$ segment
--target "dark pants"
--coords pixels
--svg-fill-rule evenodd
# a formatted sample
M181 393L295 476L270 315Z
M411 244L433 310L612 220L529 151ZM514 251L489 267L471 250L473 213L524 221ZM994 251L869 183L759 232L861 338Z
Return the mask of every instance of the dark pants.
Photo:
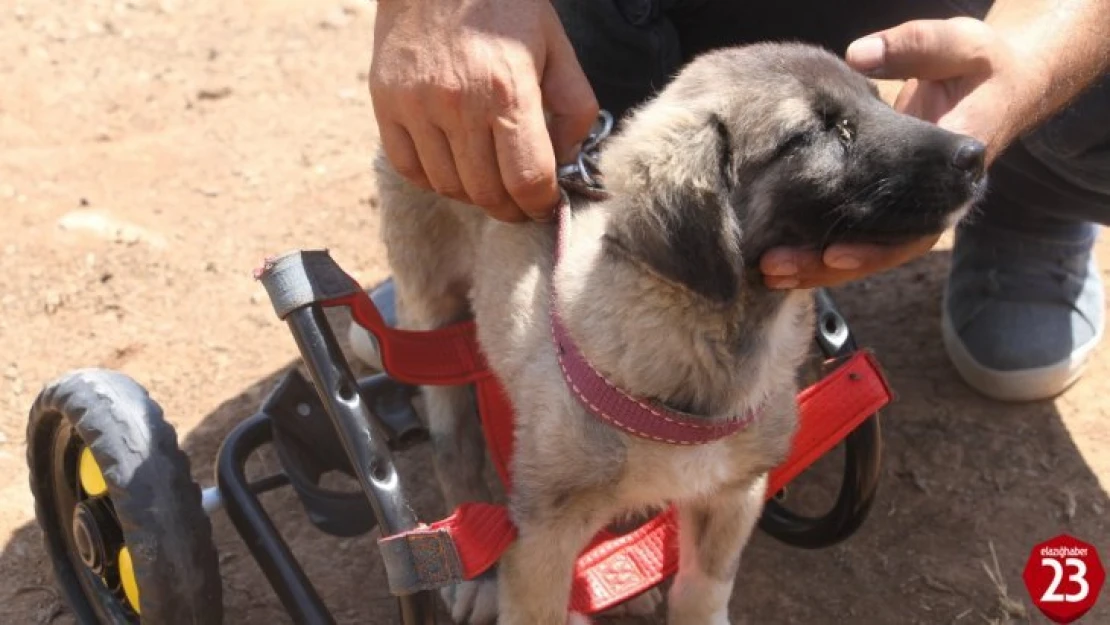
M991 0L783 0L777 3L754 0L553 0L582 65L603 108L618 116L662 87L682 64L703 51L718 47L767 40L795 40L819 44L842 56L849 43L858 37L914 19L937 19L959 15L984 16ZM1087 91L1068 108L1016 142L991 168L991 191L982 209L996 220L1027 230L1068 228L1078 220L1110 224L1110 74Z

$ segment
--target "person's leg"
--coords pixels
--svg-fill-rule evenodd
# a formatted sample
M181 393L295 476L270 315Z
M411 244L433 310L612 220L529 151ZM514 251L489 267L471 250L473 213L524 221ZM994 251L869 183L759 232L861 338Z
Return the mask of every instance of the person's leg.
M958 229L943 306L942 323L945 346L954 365L968 384L990 397L1013 401L1043 399L1059 394L1080 376L1091 352L1102 339L1104 324L1103 284L1093 250L1099 224L1110 224L1110 79L1105 78L1070 107L1015 143L991 168L988 197L973 218Z
M970 221L959 228L942 309L942 327L946 348L959 373L971 386L990 397L1009 400L1043 399L1059 393L1078 377L1089 354L1102 338L1104 320L1103 287L1092 251L1098 224L1110 224L1110 75L1065 110L1017 142L991 167L988 197ZM933 19L964 15L982 18L991 6L991 0L937 0L909 3L868 0L833 2L813 0L785 4L706 1L680 4L673 17L686 60L703 51L737 43L767 40L799 40L822 45L842 56L848 44L858 37L913 19Z

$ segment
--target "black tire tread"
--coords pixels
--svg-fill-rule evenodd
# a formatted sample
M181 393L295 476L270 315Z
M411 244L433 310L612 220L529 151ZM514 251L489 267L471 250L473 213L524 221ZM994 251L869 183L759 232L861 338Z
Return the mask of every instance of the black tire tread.
M142 621L164 625L218 625L223 622L222 585L210 521L202 507L200 486L192 479L189 459L179 446L176 431L164 418L162 408L139 383L123 373L104 369L79 369L46 384L29 413L27 459L37 508L41 498L50 496L37 488L34 434L48 415L59 415L74 426L101 466L130 551L140 589Z

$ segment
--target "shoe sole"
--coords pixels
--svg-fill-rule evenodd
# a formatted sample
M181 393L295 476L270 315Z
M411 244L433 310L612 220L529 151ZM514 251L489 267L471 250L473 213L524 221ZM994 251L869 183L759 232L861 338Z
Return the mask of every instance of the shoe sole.
M1101 341L1105 327L1101 324L1096 334L1088 343L1072 351L1069 357L1059 362L1043 367L1014 371L1002 371L983 366L969 352L960 339L947 314L942 314L942 332L945 348L952 363L965 382L975 390L992 399L1008 402L1030 402L1053 398L1070 388L1085 372L1091 352Z

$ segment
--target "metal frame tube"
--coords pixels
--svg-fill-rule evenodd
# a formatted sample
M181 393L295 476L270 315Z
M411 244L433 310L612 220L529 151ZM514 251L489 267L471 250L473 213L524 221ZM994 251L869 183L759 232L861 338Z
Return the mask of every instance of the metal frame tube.
M258 499L246 477L244 466L252 453L272 440L270 417L260 412L238 424L225 438L218 453L216 464L216 476L226 513L286 609L296 623L307 625L334 625L335 621Z
M383 536L387 536L417 528L421 524L409 504L393 462L386 435L377 424L368 406L360 394L358 385L320 304L312 304L290 312L286 319L312 380L350 460L355 476L370 502ZM433 625L435 621L432 596L428 591L398 597L402 620L407 625Z

